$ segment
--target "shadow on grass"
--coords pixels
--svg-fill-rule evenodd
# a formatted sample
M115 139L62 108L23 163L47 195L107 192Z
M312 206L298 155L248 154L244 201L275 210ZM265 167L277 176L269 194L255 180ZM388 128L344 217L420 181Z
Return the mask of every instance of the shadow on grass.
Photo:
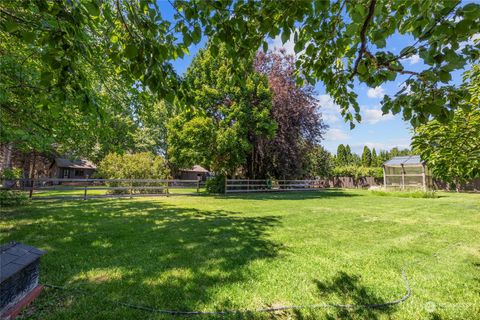
M252 193L231 193L216 197L220 198L237 199L254 200L294 200L315 199L341 197L350 197L363 196L360 194L356 194L340 189L321 189L317 191L271 191Z
M252 281L255 277L245 266L255 260L276 258L281 246L267 239L266 233L280 223L277 216L255 217L242 217L235 213L222 210L201 210L177 207L154 201L118 201L99 201L59 203L57 207L47 203L37 205L30 214L8 215L1 219L18 219L13 229L6 230L2 241L20 241L48 250L42 261L41 281L82 288L107 298L137 304L156 306L166 309L195 310L210 302L223 286ZM48 310L48 314L77 314L84 305L90 305L92 314L108 310L108 317L125 318L125 309L96 302L94 297L78 297L68 305L54 310ZM22 222L22 219L32 219L37 222ZM227 307L225 302L219 309ZM46 314L38 314L41 319Z
M365 305L383 304L387 302L376 295L360 283L360 276L356 275L351 275L345 272L338 272L334 278L328 282L323 282L316 280L315 282L321 296L326 297L333 295L341 297L345 300L344 304L349 304L358 306ZM355 319L359 318L364 319L377 319L381 315L391 314L395 309L391 306L385 306L387 307L365 308L367 307L351 308L346 308L330 309L336 311L333 317L330 313L327 319Z

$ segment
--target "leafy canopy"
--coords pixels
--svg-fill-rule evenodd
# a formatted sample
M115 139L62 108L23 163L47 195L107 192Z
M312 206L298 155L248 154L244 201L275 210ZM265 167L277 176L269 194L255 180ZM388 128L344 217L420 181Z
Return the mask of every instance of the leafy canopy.
M480 4L448 0L389 0L327 1L323 0L282 1L219 0L215 1L193 1L175 0L168 3L151 0L20 1L22 0L3 1L0 8L0 28L2 37L13 37L16 47L28 47L41 63L37 64L40 88L55 88L69 93L80 100L85 112L91 114L100 107L94 98L95 87L84 65L90 65L90 71L102 70L106 65L123 77L130 87L138 82L154 94L173 100L174 95L183 96L183 91L178 87L179 80L170 62L186 54L191 43L199 43L204 35L210 39L212 56L218 54L221 43L226 44L226 54L241 67L247 66L260 46L267 47L267 39L280 35L284 42L292 37L299 57L297 64L300 74L311 83L322 80L327 91L341 107L344 118L352 124L361 120L360 109L353 88L361 83L374 87L403 75L408 76L404 86L392 97L385 97L382 103L384 112L403 113L404 118L416 125L427 121L430 116L443 121L451 117L462 94L459 88L449 83L452 73L465 67L467 63L478 61L480 45L472 43L472 37L480 31ZM387 42L393 34L399 34L411 39L411 43L397 54L388 49ZM406 69L404 59L418 54L425 64L425 68L419 72ZM172 20L162 16L162 5L173 5L176 11ZM49 96L38 96L39 105L50 105ZM63 99L62 94L56 93L54 97ZM21 65L22 58L15 61Z
M445 124L435 120L430 121L426 124L421 126L416 129L412 144L414 148L428 164L434 175L447 182L459 184L468 180L480 177L480 65L475 65L472 69L465 74L465 79L468 84L465 88L467 93L466 98L462 101L461 108L455 111L453 118Z

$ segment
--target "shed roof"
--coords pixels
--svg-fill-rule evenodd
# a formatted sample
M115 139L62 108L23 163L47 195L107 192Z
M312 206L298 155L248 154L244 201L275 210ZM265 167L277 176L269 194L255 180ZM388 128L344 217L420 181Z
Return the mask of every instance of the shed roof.
M64 158L56 158L55 161L58 167L68 168L85 169L96 169L96 165L91 162L91 161L84 159L80 159L72 160Z
M11 242L0 246L0 261L1 267L0 278L0 282L2 282L42 256L46 252L36 248L19 243L15 242Z
M205 173L209 173L209 171L201 166L199 165L195 165L191 168L185 169L180 169L180 171L189 172L194 172Z
M422 161L419 155L413 155L411 156L400 156L394 157L383 164L385 166L410 166L421 165L425 163L426 162Z

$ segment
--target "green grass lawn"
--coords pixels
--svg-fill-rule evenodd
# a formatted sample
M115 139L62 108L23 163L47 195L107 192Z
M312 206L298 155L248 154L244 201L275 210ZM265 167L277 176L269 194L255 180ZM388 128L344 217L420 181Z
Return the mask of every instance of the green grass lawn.
M0 223L0 242L19 241L48 251L42 259L40 281L85 290L81 292L47 289L22 316L34 319L171 319L170 315L155 314L108 303L106 299L166 309L197 310L252 309L272 306L328 303L347 303L360 304L381 303L401 298L406 290L400 272L404 266L413 294L405 303L387 308L345 310L326 308L279 312L273 315L252 313L217 317L224 319L322 319L326 318L371 319L476 319L480 313L480 195L440 193L440 197L432 199L378 196L368 191L329 190L318 192L257 194L224 196L184 196L124 199L103 199L83 201L35 201L23 208L2 208Z

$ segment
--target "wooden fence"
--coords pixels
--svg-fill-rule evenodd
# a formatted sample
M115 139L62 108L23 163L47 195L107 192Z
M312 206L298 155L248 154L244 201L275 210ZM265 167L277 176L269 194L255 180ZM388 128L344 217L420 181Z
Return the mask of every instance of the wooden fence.
M276 180L258 179L254 180L250 179L226 179L225 188L225 193L261 192L282 191L294 191L317 190L324 187L321 180Z
M53 198L81 198L85 200L89 198L118 197L127 197L161 195L168 196L172 194L198 194L205 184L199 180L182 180L160 179L68 179L47 178L43 179L22 179L16 180L13 188L29 191L30 198L52 199Z
M381 180L373 177L363 177L359 178L347 177L332 177L334 178L310 180L278 180L258 179L254 180L250 179L226 179L225 188L225 193L262 192L287 191L299 191L316 190L324 188L367 188L371 186L378 186L382 185Z

